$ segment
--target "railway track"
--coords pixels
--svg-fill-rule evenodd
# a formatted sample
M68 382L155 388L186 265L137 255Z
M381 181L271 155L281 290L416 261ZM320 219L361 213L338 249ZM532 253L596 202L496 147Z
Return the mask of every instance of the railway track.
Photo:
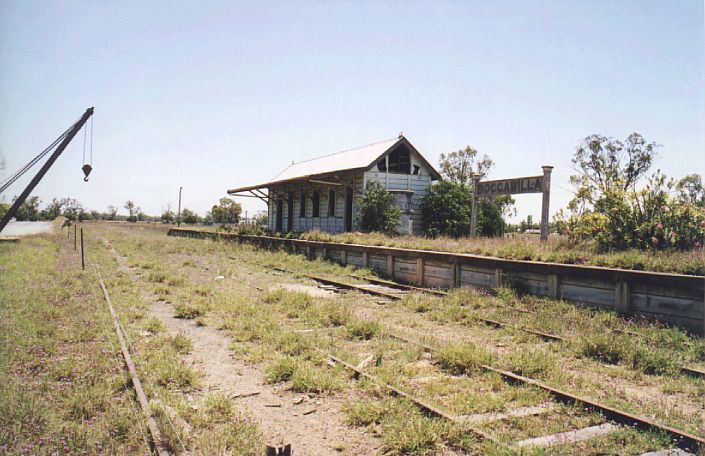
M577 405L585 409L600 413L607 421L601 425L537 439L531 439L513 443L510 447L516 450L525 446L535 446L551 445L561 442L580 441L613 432L621 427L629 427L666 434L680 449L695 452L705 448L705 439L695 435L607 405L551 386L538 380L488 365L482 364L481 369L497 374L508 383L530 386L544 391L557 402ZM433 405L382 381L373 375L329 353L317 349L331 361L342 366L356 375L364 377L385 387L391 394L407 398L427 413L440 417L456 424L463 423L462 429L475 435L482 439L498 443L497 439L488 433L468 425L462 417L455 416ZM402 299L406 292L430 291L425 289L394 283L397 292L372 288L362 285L346 283L314 275L301 273L269 265L261 265L277 271L311 279L320 283L344 290L352 290L396 301ZM419 346L432 355L436 353L437 349L390 332L388 336L399 341ZM387 286L390 282L353 275L355 279L367 281L372 285ZM556 341L566 341L564 337L523 329L522 330ZM508 327L506 323L481 318L477 320L499 327ZM672 450L662 450L648 455L691 454L684 451L675 454ZM683 367L681 372L700 377L705 373ZM532 414L541 412L538 408L517 412ZM442 296L447 293L438 290L432 290L433 294Z
M397 294L377 289L359 285L346 283L314 275L300 273L283 268L261 264L260 265L282 272L311 279L323 284L346 290L352 290L372 295L382 297L394 301L403 299L404 294ZM474 316L475 320L497 328L513 328L548 341L566 342L569 340L559 335L544 332L529 328L513 325L503 322L497 320ZM391 287L397 290L407 292L419 292L437 295L438 296L447 296L448 293L440 290L411 286L390 281L377 279L372 279L357 275L352 275L353 278L360 280L367 281L371 284L379 286ZM705 379L705 371L685 366L679 366L679 369L682 374L696 378ZM622 331L628 334L633 335L638 335L632 331ZM614 330L621 332L622 330Z

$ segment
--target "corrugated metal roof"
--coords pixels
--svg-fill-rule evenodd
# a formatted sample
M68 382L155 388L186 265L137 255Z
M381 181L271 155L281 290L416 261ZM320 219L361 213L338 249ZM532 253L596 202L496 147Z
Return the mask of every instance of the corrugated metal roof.
M270 186L274 184L344 171L369 168L382 156L400 142L404 142L415 150L409 141L402 136L386 140L360 147L346 150L299 162L292 163L270 181L261 184L227 190L228 193L236 193ZM419 154L420 158L425 162L432 171L434 178L440 178L438 172Z
M402 139L400 138L395 138L376 143L327 155L320 157L291 164L274 178L272 182L289 180L297 178L334 172L345 170L369 167L374 163L377 158L381 156L394 145Z

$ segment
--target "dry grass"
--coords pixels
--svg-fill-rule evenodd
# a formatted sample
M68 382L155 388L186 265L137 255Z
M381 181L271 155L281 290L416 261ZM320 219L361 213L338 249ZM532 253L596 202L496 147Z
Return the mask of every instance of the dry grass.
M270 380L291 389L325 397L342 390L354 390L359 397L344 409L351 426L360 426L380 436L386 451L393 454L434 454L451 448L478 454L504 454L502 448L482 443L445 422L427 417L409 402L388 396L377 384L351 379L348 373L327 364L316 348L324 349L354 364L371 359L365 369L384 381L457 414L482 413L544 403L548 399L543 391L505 383L499 376L481 371L481 364L490 364L539 378L553 385L700 434L705 434L700 415L705 382L684 377L668 369L650 369L643 366L662 366L662 358L644 359L643 354L659 353L681 362L702 362L702 343L678 330L667 330L638 322L623 322L611 314L583 309L557 301L518 296L510 290L502 290L497 297L480 296L463 289L446 298L416 295L398 303L379 306L374 299L350 292L333 298L316 298L280 289L284 283L302 280L256 265L265 263L303 272L350 280L351 269L320 261L308 261L301 256L255 250L249 246L178 238L165 238L163 234L117 227L99 227L101 236L111 239L117 249L135 264L151 264L144 277L157 268L164 274L163 285L172 277L181 277L169 287L168 297L175 306L198 299L208 300L200 322L222 329L233 339L233 350L266 369ZM613 453L636 454L667 447L669 442L662 437L626 429L617 435L579 444L581 454ZM639 332L643 338L631 342L635 347L610 367L580 347L605 328L623 328ZM489 431L509 441L525 436L541 435L552 429L539 419L487 425ZM600 418L582 411L557 409L544 417L561 430L595 422ZM418 346L387 338L387 330L411 333L440 349L437 354L427 354ZM526 326L571 337L575 344L548 343L512 327ZM509 329L494 329L478 322L477 317L498 319L510 323ZM159 329L151 319L135 317L136 327ZM174 401L172 407L194 427L194 417ZM202 432L188 441L198 449L206 433ZM578 446L556 448L556 454L567 454ZM510 310L510 305L533 310L527 314ZM184 387L169 388L160 386L178 396ZM226 280L213 281L221 274Z

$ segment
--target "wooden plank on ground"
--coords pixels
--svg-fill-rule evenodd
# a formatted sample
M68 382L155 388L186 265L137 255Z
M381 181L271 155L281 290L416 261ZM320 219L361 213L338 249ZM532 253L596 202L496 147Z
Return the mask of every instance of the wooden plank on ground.
M458 417L464 422L470 423L485 422L503 420L509 418L532 416L542 414L548 411L551 405L549 404L542 404L542 405L527 407L522 407L510 410L506 412L495 412L479 414L463 415Z
M671 449L667 449L661 450L645 453L639 456L692 456L692 453L686 451L679 448L673 448Z
M611 423L606 423L589 427L560 433L546 436L528 439L517 442L512 446L519 448L532 446L545 447L562 444L579 442L611 433L617 430L618 426Z

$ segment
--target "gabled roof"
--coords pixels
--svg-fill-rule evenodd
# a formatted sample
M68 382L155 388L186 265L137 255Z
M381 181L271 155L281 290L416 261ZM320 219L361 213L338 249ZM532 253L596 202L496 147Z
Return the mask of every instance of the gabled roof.
M440 175L413 146L406 138L400 135L396 138L382 141L353 149L346 150L291 164L270 181L262 184L226 190L231 194L270 186L291 181L312 178L347 171L369 168L375 164L383 157L401 143L406 144L430 170L431 176L435 179L439 179Z

